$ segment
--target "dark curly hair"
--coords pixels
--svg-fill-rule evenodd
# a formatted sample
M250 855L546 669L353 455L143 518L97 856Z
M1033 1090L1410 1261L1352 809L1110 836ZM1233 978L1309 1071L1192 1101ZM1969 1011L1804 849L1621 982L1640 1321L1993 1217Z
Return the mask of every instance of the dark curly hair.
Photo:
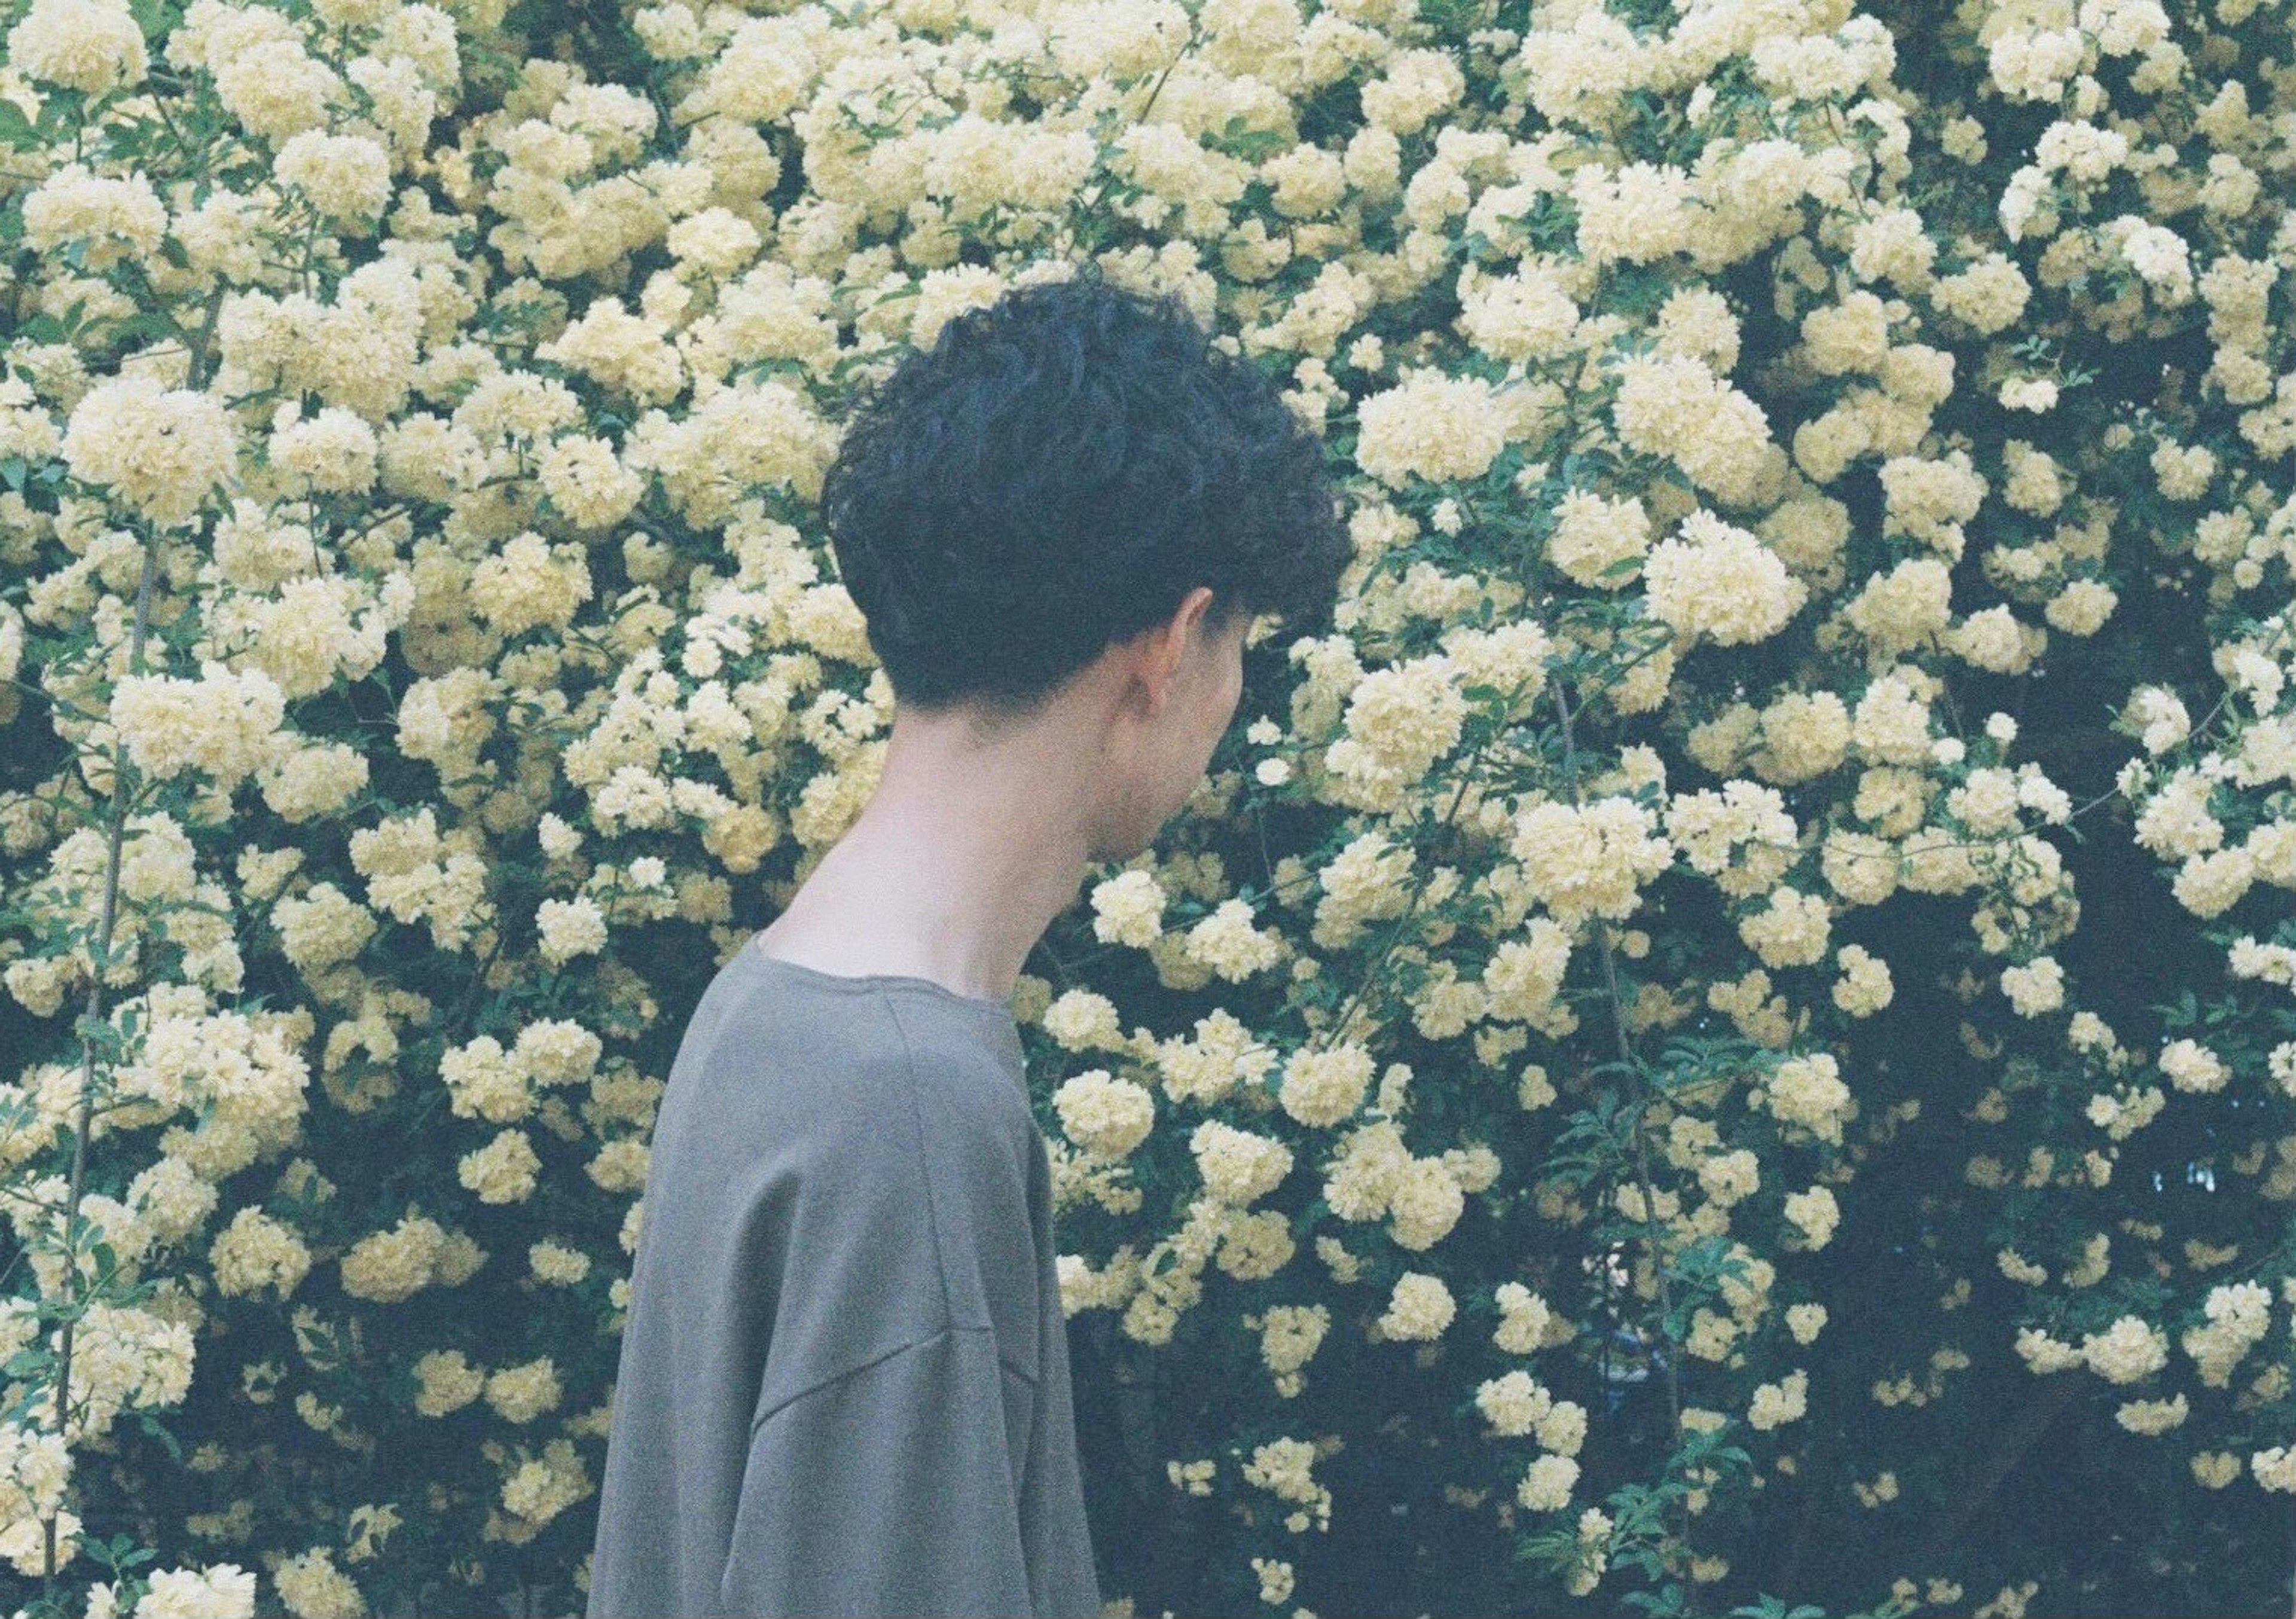
M1183 301L1114 286L1087 263L1073 280L1028 283L947 320L932 348L910 351L855 413L825 478L820 504L843 584L866 619L870 641L901 704L933 710L969 702L1004 718L1025 715L1108 647L1168 617L1198 584L1215 590L1205 627L1231 629L1237 617L1272 613L1293 634L1323 634L1351 549L1316 435L1299 422L1253 363L1218 349Z

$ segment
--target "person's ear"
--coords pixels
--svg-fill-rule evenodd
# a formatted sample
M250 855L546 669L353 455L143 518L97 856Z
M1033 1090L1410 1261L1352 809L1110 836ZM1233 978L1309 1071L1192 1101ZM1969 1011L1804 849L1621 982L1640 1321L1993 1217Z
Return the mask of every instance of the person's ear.
M1191 635L1197 633L1213 593L1209 586L1198 585L1184 597L1170 618L1144 633L1146 639L1139 676L1147 693L1149 713L1160 713L1181 663Z

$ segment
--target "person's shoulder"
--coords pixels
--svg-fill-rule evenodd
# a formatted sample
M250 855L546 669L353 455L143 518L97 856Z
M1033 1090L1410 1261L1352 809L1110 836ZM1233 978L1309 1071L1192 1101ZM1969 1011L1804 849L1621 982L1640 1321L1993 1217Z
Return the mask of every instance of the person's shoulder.
M789 1149L810 1141L835 1141L849 1149L907 1117L910 1055L901 1030L873 995L823 995L757 969L759 964L737 955L720 968L694 1008L672 1066L663 1105L697 1135Z
M850 1164L954 1155L968 1159L1020 1152L1033 1127L1015 1026L926 993L876 985L828 985L738 954L723 965L697 1005L673 1066L669 1087L688 1133L735 1139L779 1157L828 1155Z
M940 1002L928 995L889 992L882 996L883 1013L895 1031L918 1116L929 1132L975 1151L1006 1153L1021 1144L1023 1132L1033 1128L1016 1028Z

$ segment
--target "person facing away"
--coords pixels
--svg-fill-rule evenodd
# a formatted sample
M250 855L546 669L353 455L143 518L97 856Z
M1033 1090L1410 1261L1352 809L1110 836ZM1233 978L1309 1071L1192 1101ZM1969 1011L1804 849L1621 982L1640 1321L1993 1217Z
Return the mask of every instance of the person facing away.
M895 699L874 794L774 920L719 966L683 1034L654 1125L587 1586L587 1619L701 1615L1095 1615L1103 1607L1078 1460L1045 1139L1033 1116L1011 993L1034 945L1097 865L1141 854L1202 778L1239 703L1248 634L1264 615L1310 634L1326 627L1349 546L1314 437L1250 363L1212 340L1177 298L1122 290L1085 265L1065 279L1026 279L903 357L848 427L821 498L834 553Z

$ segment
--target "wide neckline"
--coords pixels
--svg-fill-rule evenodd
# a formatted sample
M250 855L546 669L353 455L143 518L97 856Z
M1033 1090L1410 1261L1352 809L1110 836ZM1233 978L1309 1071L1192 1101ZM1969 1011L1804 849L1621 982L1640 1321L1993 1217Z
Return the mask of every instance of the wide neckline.
M813 984L849 992L865 992L877 988L907 988L925 992L943 1001L996 1014L1009 1022L1014 1018L1009 1001L966 994L924 977L897 974L843 974L828 972L766 953L754 936L742 949L743 954Z

